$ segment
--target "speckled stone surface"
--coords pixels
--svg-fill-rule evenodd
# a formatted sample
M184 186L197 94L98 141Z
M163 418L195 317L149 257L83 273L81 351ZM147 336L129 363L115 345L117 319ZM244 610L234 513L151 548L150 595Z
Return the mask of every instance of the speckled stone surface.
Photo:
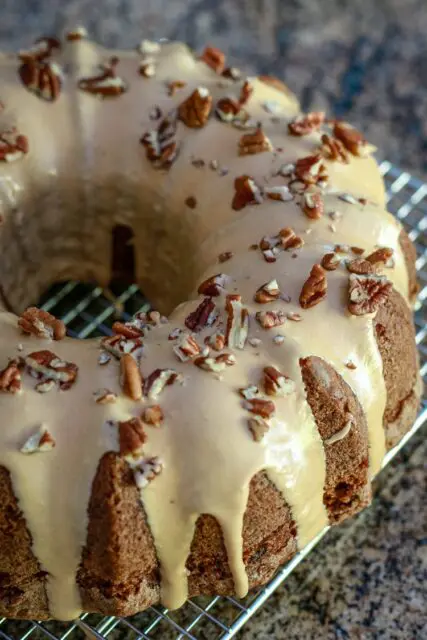
M321 108L353 122L380 148L382 156L427 180L427 8L424 0L294 0L288 3L277 0L102 0L1 0L0 46L11 49L28 45L37 35L54 33L83 22L99 42L112 46L133 47L142 37L183 39L199 50L207 41L228 51L231 61L249 72L270 72L283 78L300 97L304 109ZM331 532L273 595L238 636L247 640L281 639L422 640L427 638L427 444L425 427L380 477L374 503L370 509ZM16 639L28 626L8 625L4 628ZM218 632L195 633L197 638L218 638ZM115 632L113 638L136 637L133 633ZM165 630L153 638L175 638ZM43 637L38 632L31 637Z

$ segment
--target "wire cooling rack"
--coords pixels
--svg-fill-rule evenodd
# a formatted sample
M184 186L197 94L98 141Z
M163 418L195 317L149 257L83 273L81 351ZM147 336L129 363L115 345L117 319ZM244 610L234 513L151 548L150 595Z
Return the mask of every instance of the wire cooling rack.
M326 529L278 572L268 585L251 593L243 600L237 600L231 597L200 597L189 600L178 612L170 612L162 607L153 607L142 613L126 619L86 614L73 623L11 621L0 617L0 640L80 640L85 635L95 640L141 640L145 639L178 640L184 639L201 640L226 640L233 638L236 634L326 533ZM132 285L119 293L115 304L105 297L102 288L74 282L68 282L53 287L41 302L43 307L64 320L72 337L83 338L111 334L111 325L120 308L120 315L127 320L136 312L149 305L136 286ZM427 382L427 185L405 172L384 161L380 166L388 189L388 207L402 222L416 246L418 254L417 266L420 288L415 318L423 379ZM386 456L385 465L389 462L397 452L427 420L427 403L425 399L415 426L397 447Z

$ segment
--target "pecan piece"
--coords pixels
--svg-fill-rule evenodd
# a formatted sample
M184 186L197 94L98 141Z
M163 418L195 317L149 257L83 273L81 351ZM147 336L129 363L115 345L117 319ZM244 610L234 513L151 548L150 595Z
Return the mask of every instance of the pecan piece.
M88 33L85 27L81 26L79 26L74 29L66 33L66 40L70 42L74 42L88 37Z
M138 70L139 74L140 75L146 78L150 78L155 76L156 70L156 68L153 60L147 59L140 62Z
M190 128L200 128L205 126L210 114L212 106L212 97L207 88L203 87L199 87L178 107L178 117Z
M52 450L56 445L55 440L46 427L42 426L30 436L21 448L20 451L25 454L31 454L39 452L47 452Z
M260 326L266 329L270 329L284 324L286 320L286 315L284 311L278 310L271 310L267 311L261 311L256 313L256 319Z
M0 373L0 391L6 392L14 394L19 392L21 389L21 375L20 371L19 364L16 360L11 360L8 364Z
M39 351L30 353L25 359L25 363L31 375L44 381L53 380L59 383L61 390L67 390L75 383L78 372L78 367L73 363L61 360L52 352L48 350Z
M376 312L381 304L386 300L392 287L392 283L383 276L373 275L374 274L366 275L351 274L349 277L349 297L348 308L351 314L358 316Z
M58 340L62 340L66 334L66 328L64 323L48 312L34 307L30 307L18 318L18 325L24 333L34 335L40 338Z
M269 430L269 426L267 422L263 418L259 416L251 416L248 421L248 427L250 431L255 442L261 442L264 436Z
M147 439L143 424L139 417L135 417L118 423L119 439L119 447L120 455L124 457L136 457L141 455L143 447Z
M155 405L146 408L143 413L142 418L145 423L155 427L159 427L163 421L164 417L162 409L159 405Z
M195 310L186 317L185 322L186 327L195 332L199 332L206 328L211 326L216 322L218 315L218 311L211 297L205 297Z
M288 124L288 128L289 134L296 136L304 136L318 130L324 122L325 118L324 112L311 112L304 115L302 114L298 116Z
M217 331L210 335L205 338L205 344L211 348L216 351L221 351L225 346L225 335L222 333Z
M349 272L360 275L366 275L375 273L375 268L373 264L366 259L362 258L357 258L346 262L346 266Z
M173 97L178 90L183 88L185 87L187 83L183 81L177 80L169 82L168 82L166 86L167 86L168 95L172 97Z
M270 199L280 201L284 201L282 202L293 200L294 196L286 185L279 185L277 186L268 186L264 188L264 194Z
M248 385L247 387L239 389L239 392L242 397L247 400L251 400L259 396L259 390L257 386L253 385Z
M229 97L225 97L218 100L215 110L215 114L221 121L226 122L233 122L236 117L240 114L241 110L241 106L239 102Z
M257 291L254 297L255 301L261 304L265 304L278 299L280 295L280 289L276 279L273 279L267 283L263 284Z
M367 147L367 141L359 131L347 123L345 122L338 121L334 123L333 134L353 156L362 156L366 155Z
M132 465L132 469L136 485L140 489L145 488L157 476L162 472L164 465L162 460L157 456L156 456L139 461L136 465Z
M0 132L0 161L9 162L13 162L19 160L28 153L29 147L28 138L21 134L20 135L15 127L11 129Z
M303 239L299 236L296 235L293 229L289 227L285 227L279 231L280 240L282 245L285 250L296 249L301 248L304 243Z
M249 317L248 310L241 304L241 296L236 294L227 295L225 308L227 313L226 338L226 344L228 347L242 349L244 348L248 336L249 326Z
M238 151L240 156L257 154L264 152L271 151L273 147L269 139L265 134L260 126L254 131L254 132L242 135L239 141Z
M226 57L224 53L219 49L215 47L211 46L207 46L204 50L200 58L205 63L218 74L222 74L224 70Z
M272 366L266 366L263 371L264 376L263 379L263 384L265 393L270 396L283 396L288 395L295 390L295 382L282 373L276 368Z
M179 373L172 369L162 369L158 368L151 373L145 381L144 386L144 394L151 399L155 399L163 391L165 387L171 385L177 380L181 381L182 377Z
M387 267L393 266L393 256L394 252L393 249L386 247L381 247L376 250L366 257L366 260L370 263L375 266L379 266L383 265Z
M135 401L140 400L142 396L142 386L143 382L138 365L134 358L129 354L124 354L120 360L120 379L121 387L125 395Z
M117 71L116 68L119 62L118 58L115 56L110 58L109 62L101 65L101 73L95 76L80 79L78 83L78 87L85 92L98 95L104 97L115 97L120 95L127 91L128 87L125 81L117 75Z
M319 219L323 215L324 211L324 205L322 197L319 192L314 192L306 191L303 196L302 207L304 213L311 219Z
M173 350L176 355L181 362L185 362L193 358L199 354L201 350L199 345L194 337L190 333L186 332L182 332L173 348Z
M114 334L122 336L129 340L135 340L139 338L143 337L144 333L143 328L134 324L128 323L124 323L117 321L113 323L112 329Z
M239 101L240 105L243 105L247 103L252 95L254 90L253 86L250 82L249 80L245 80L241 89L239 97Z
M261 204L263 200L260 188L257 185L251 176L243 175L235 178L234 184L235 192L232 203L232 208L237 211L238 211L250 204Z
M232 366L236 363L235 357L231 354L227 353L223 353L215 357L203 356L198 357L194 360L194 364L198 367L204 370L216 373L223 371L227 367Z
M48 61L40 61L34 58L29 58L19 67L19 75L24 86L30 91L46 101L55 101L60 95L62 84L62 72L60 68L56 63Z
M263 418L267 419L273 416L275 412L275 407L274 403L270 400L266 400L258 398L254 398L249 400L244 400L243 404L244 408L253 413Z
M327 134L323 134L321 138L322 145L321 147L321 151L324 157L332 161L336 161L348 164L349 160L349 155L344 145L340 140L333 137Z
M309 276L302 288L299 299L300 304L303 309L308 309L318 304L326 297L327 289L327 283L325 271L319 264L315 264L312 268Z
M208 278L199 285L198 289L198 293L206 296L215 297L219 295L224 292L227 279L227 275L220 273L215 275Z
M321 265L325 270L329 271L333 271L337 269L341 262L341 258L335 253L331 252L332 253L326 253L323 257L321 261Z
M298 159L295 165L295 173L296 177L306 184L315 184L321 181L326 181L328 178L327 170L323 162L323 157L319 153Z
M169 169L178 156L179 148L176 139L176 118L173 116L166 116L160 123L157 130L153 130L144 134L140 140L141 144L145 147L147 159L152 163L155 168L164 169Z

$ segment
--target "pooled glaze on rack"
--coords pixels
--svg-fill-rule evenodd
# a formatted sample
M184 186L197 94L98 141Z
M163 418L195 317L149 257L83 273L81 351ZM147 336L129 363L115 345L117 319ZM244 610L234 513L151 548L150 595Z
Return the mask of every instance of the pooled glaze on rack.
M165 418L160 429L148 428L144 456L161 458L164 470L140 492L160 561L162 602L171 609L180 606L187 597L186 563L198 515L213 514L221 525L237 596L247 593L248 581L242 555L242 526L251 478L263 468L290 505L301 549L326 526L328 518L323 501L326 468L323 444L306 398L299 359L315 354L333 366L355 392L365 412L369 430L371 475L379 471L386 447L382 422L386 398L381 359L373 331L372 314L356 317L347 312L348 273L343 269L327 273L328 297L312 309L302 310L297 301L312 266L338 243L363 248L368 254L381 245L393 248L394 266L385 273L399 293L408 299L408 275L399 241L400 225L385 209L382 181L373 158L351 158L349 164L325 161L330 179L323 193L325 212L340 212L338 216L310 220L301 210L298 197L288 202L267 200L237 211L232 208L235 177L248 174L262 187L286 184L279 167L313 153L320 143L319 131L303 137L288 136L287 124L299 111L294 97L252 77L253 93L245 107L254 122L260 123L274 150L239 157L238 142L245 132L211 117L202 128L192 129L178 122L177 135L181 150L169 172L154 169L138 139L159 124L151 119L155 107L165 114L182 103L197 87L207 87L215 102L227 95L237 96L243 84L219 76L181 43L150 47L149 57L155 68L154 78L139 76L140 53L108 51L84 39L64 43L56 59L63 70L62 91L56 102L47 102L29 92L18 79L16 55L0 56L2 128L14 126L29 138L29 153L20 161L0 165L0 203L5 227L13 228L17 245L4 247L2 286L8 300L18 309L34 299L54 277L95 278L104 285L110 280L111 230L115 224L128 223L135 233L136 279L156 307L165 310L190 297L170 314L169 324L161 324L146 335L140 367L145 380L156 368L173 369L183 375L183 383L165 388L159 399ZM86 538L88 501L99 460L105 451L118 451L116 422L140 415L151 400L132 401L120 390L118 362L98 366L99 342L66 340L53 343L19 334L15 315L0 313L0 363L45 348L79 367L77 382L70 390L39 394L30 375L23 373L23 390L19 395L1 394L0 464L11 471L14 489L32 536L34 552L47 576L50 615L59 619L73 619L82 611L76 576ZM227 348L236 358L235 364L217 375L176 359L168 336L173 328L185 329L185 320L201 300L194 291L205 278L220 272L227 275L225 291L213 299L225 324L226 294L240 294L249 314L249 342L243 350ZM237 391L249 385L260 385L263 367L275 366L295 383L292 394L275 398L276 412L261 443L254 441L247 427L248 414ZM115 54L120 60L116 71L128 89L119 97L102 100L78 88L79 79L96 75L98 66ZM288 226L305 240L302 250L281 253L274 265L266 262L259 251L248 251L248 247ZM45 425L57 443L53 450L28 456L19 452L24 442L38 426ZM278 307L303 318L266 332L255 320L255 312ZM275 278L285 299L261 306L252 300L259 287ZM107 388L119 396L115 404L96 405L92 394L99 388ZM12 272L14 250L31 257L32 269ZM186 83L171 96L165 84L177 81ZM234 257L218 265L218 254L231 251ZM196 337L200 345L213 330L204 328ZM272 339L279 334L286 338L280 346ZM349 359L358 367L352 371L344 365ZM47 248L55 238L51 261Z

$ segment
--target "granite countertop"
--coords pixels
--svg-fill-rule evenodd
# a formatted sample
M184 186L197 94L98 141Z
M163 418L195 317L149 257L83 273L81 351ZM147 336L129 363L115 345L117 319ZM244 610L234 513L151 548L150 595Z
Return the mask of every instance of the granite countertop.
M233 64L250 72L268 72L283 78L300 98L304 109L325 109L356 124L379 149L382 156L427 180L427 12L424 0L295 0L288 2L277 0L105 0L3 0L0 25L0 44L9 49L27 46L37 35L60 32L65 27L84 23L96 39L109 46L132 47L143 37L181 39L201 50L207 41L227 51ZM280 639L364 639L411 640L427 638L427 445L424 428L379 478L373 507L329 533L245 627L239 637L249 640Z

